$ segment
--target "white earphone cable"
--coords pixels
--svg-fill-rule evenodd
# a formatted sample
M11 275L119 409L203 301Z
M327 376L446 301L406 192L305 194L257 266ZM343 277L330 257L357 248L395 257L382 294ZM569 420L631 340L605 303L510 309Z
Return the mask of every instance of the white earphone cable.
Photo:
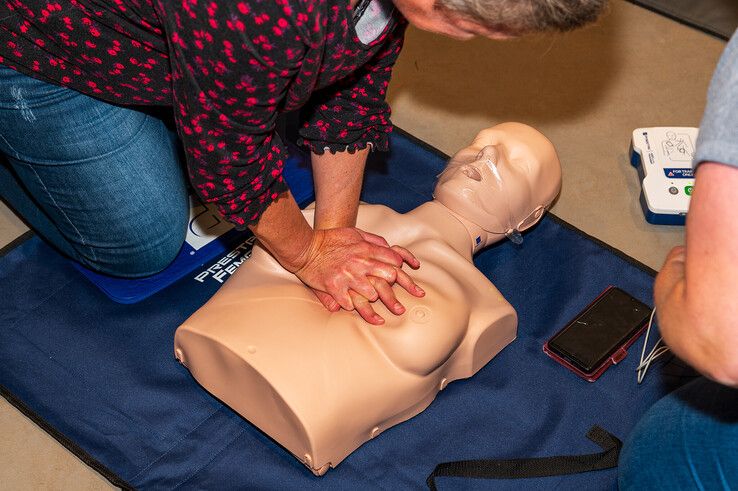
M647 356L646 351L650 332L656 311L656 309L654 308L649 319L648 326L646 330L642 351L639 364L636 369L637 373L637 380L638 384L642 383L652 362L669 351L669 347L663 344L663 338L660 337Z

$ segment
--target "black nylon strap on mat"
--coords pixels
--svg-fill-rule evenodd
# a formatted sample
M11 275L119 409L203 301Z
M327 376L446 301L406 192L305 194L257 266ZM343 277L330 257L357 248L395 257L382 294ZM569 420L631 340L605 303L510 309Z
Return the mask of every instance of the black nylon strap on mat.
M502 460L486 459L450 462L437 465L426 481L431 491L436 491L435 477L456 477L498 479L512 479L554 476L587 472L612 468L617 466L619 454L623 443L617 438L596 424L588 432L586 436L595 443L603 448L603 452L592 454Z

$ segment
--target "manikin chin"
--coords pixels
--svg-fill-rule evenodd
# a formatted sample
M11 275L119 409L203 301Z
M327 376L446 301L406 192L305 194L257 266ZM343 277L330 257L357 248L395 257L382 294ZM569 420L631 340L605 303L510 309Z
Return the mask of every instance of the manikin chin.
M398 317L377 302L372 306L387 321L381 326L369 325L354 311L329 312L319 303L314 294L259 246L224 286L177 330L175 337L175 354L204 388L276 440L319 476L342 461L351 452L386 429L423 411L449 382L472 376L516 337L517 314L486 276L474 267L471 256L484 247L507 237L519 241L521 232L535 224L559 192L561 179L560 163L551 142L533 128L517 123L506 123L481 131L471 144L457 153L443 171L434 192L434 199L403 215L381 205L360 204L357 227L411 250L422 266L409 274L427 294L419 299L397 286L393 289L407 311ZM312 210L303 211L312 224Z

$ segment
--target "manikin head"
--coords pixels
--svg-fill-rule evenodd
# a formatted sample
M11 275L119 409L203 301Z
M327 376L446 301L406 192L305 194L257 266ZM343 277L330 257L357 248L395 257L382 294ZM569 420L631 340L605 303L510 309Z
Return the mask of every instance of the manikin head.
M532 127L519 123L503 123L480 132L471 144L454 155L440 176L433 194L435 199L457 215L467 221L469 227L481 229L473 232L482 236L475 249L491 244L506 236L517 243L521 240L520 233L537 223L558 194L561 184L561 169L559 159L551 142L543 135Z

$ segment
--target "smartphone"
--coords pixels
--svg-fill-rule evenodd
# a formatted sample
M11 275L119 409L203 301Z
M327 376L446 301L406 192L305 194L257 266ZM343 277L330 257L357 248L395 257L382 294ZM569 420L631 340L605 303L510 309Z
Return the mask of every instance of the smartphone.
M646 305L619 288L611 286L606 289L588 306L544 344L543 351L549 356L579 376L590 382L597 380L609 367L625 358L628 348L646 328L651 314L651 309Z

